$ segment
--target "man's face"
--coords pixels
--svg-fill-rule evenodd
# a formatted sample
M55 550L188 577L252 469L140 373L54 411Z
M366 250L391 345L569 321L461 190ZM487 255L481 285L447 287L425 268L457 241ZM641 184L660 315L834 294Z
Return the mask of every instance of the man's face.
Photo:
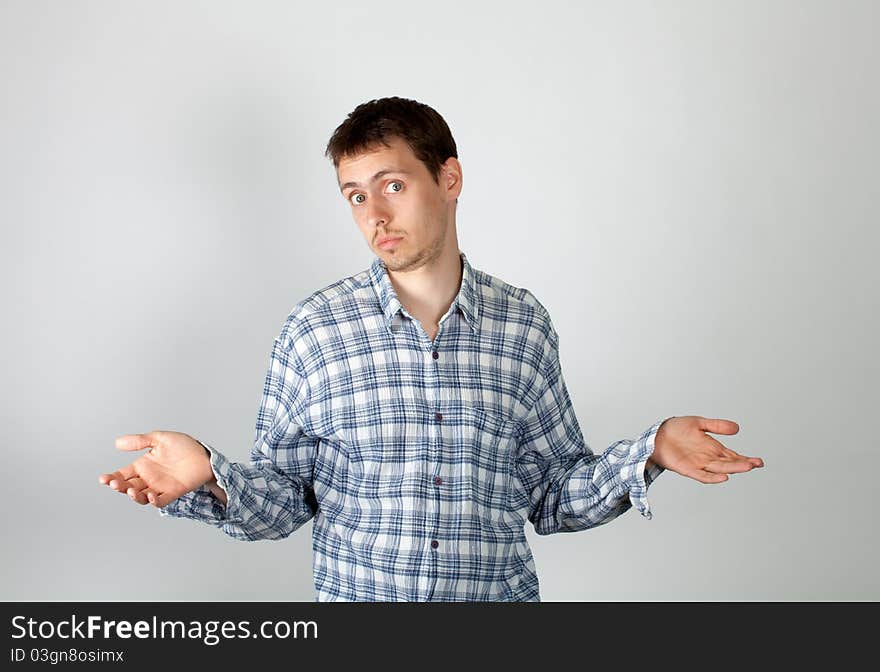
M453 156L443 165L437 185L427 168L414 154L404 140L395 137L388 140L390 147L381 145L357 155L341 159L336 172L343 197L347 200L356 222L370 247L391 271L410 271L431 262L438 257L447 244L455 243L454 203L461 189L460 164ZM380 248L380 242L388 237L400 239Z

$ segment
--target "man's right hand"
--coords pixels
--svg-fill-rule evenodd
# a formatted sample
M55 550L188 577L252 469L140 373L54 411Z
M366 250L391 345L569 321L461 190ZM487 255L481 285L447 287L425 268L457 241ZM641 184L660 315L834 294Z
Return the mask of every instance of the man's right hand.
M186 493L206 484L215 492L220 489L211 468L209 455L203 446L192 437L184 433L169 431L155 431L144 434L123 435L116 439L116 448L126 451L149 450L133 462L115 472L102 474L99 478L99 482L128 495L134 501L142 505L150 503L159 509Z

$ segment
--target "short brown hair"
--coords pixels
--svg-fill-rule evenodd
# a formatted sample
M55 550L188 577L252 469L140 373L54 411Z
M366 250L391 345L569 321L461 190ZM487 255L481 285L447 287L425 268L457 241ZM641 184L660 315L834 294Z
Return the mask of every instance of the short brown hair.
M335 169L342 158L353 156L382 144L388 147L390 138L398 137L407 143L415 155L427 168L438 185L441 166L449 157L458 157L456 144L445 120L430 106L416 101L395 96L372 100L358 105L336 129L328 142L325 155L332 159Z

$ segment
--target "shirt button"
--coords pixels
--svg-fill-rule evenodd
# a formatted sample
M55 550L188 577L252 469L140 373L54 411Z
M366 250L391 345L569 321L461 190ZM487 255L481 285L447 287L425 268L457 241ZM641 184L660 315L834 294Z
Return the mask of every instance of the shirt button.
M440 543L436 540L432 540L431 543L431 547L435 549L438 548L439 544Z
M439 355L437 351L433 351L432 354L433 359L438 359Z
M440 421L442 420L442 414L438 412L439 413L435 413L435 420Z
M442 484L442 478L438 476L434 478L434 484L438 486Z

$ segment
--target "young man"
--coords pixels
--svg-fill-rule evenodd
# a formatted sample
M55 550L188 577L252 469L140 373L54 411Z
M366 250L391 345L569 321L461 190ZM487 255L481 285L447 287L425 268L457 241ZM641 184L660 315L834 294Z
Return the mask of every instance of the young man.
M457 246L456 207L463 180L455 142L442 116L424 104L394 97L363 103L336 129L327 146L342 193L375 258L369 269L320 289L294 307L275 340L258 415L250 464L230 462L220 451L183 433L164 431L118 437L115 445L123 450L151 449L130 465L99 480L138 503L157 506L163 515L189 518L209 524L240 540L279 539L313 519L313 571L318 600L539 601L539 583L524 530L528 520L539 535L588 529L610 521L634 506L649 519L648 486L665 468L708 484L726 481L728 474L763 466L761 459L739 455L704 433L736 434L736 422L693 416L655 421L638 439L617 441L598 456L585 445L560 368L558 336L546 309L533 294L476 269Z

